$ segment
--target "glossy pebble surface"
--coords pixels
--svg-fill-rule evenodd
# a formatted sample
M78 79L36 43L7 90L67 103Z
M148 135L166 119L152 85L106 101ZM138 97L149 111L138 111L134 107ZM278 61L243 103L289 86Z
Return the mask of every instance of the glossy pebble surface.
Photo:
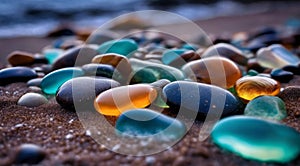
M245 76L247 77L243 77L236 81L235 88L237 93L239 97L247 101L251 100L259 96L265 95L269 95L273 96L277 95L280 91L280 83L275 80L271 78L259 76L253 76L249 77Z
M94 106L98 112L104 115L117 116L119 116L121 113L131 109L141 108L145 108L146 106L150 105L152 101L154 101L157 96L157 92L156 91L152 86L144 84L136 84L138 85L133 85L123 86L111 89L104 92L97 96L96 100L95 98Z
M56 94L56 101L63 107L69 109L74 109L76 105L77 106L81 106L86 105L88 108L88 105L93 106L94 98L95 100L96 96L105 91L112 88L118 87L120 84L117 82L111 79L100 78L96 77L77 77L79 78L74 78L69 80L62 85L59 89Z
M267 119L280 120L284 119L287 115L287 114L284 102L278 97L274 96L260 96L250 101L247 105L245 109L244 114L248 116L253 116L265 118Z
M211 57L207 58L193 61L188 63L182 67L182 71L184 72L187 77L195 81L203 83L212 84L227 89L233 86L235 83L242 75L237 65L232 61L226 58L220 57Z
M257 60L260 65L264 67L271 68L279 68L283 67L287 65L297 65L300 61L300 59L295 55L290 52L281 45L277 44L275 44L265 48L261 48L257 53Z
M137 44L134 40L130 39L121 39L119 40L114 40L108 41L100 45L98 49L97 49L100 54L111 53L115 53L120 54L124 56L129 57L133 54L132 53L138 49L138 45Z
M63 50L61 49L57 49L53 48L55 49L47 49L43 51L43 54L48 61L50 65L51 64L63 53Z
M223 89L216 86L199 83L184 81L176 81L166 85L163 89L163 95L167 100L167 104L172 108L169 110L174 111L179 109L185 109L187 116L190 111L201 116L206 116L209 110L211 110L213 114L221 114L224 116L233 114L239 111L241 105L239 101L228 91Z
M116 123L116 133L122 135L130 135L140 137L145 137L154 136L158 139L162 139L166 141L171 140L179 139L183 137L186 131L186 128L184 124L178 120L167 116L158 112L148 109L136 109L134 110L130 110L121 114Z
M294 76L292 72L286 71L282 69L273 69L270 74L272 78L282 83L286 83L290 81L292 78L293 80L293 76Z
M300 133L294 129L290 127L277 123L275 123L257 118L252 117L238 116L234 116L232 117L226 118L218 122L214 127L212 131L211 136L213 142L222 148L245 158L265 162L274 162L285 163L290 161L294 159L299 155L300 151Z
M11 83L20 82L26 82L29 80L37 77L37 73L32 69L27 67L10 67L12 68L7 68L0 70L0 86L6 85Z
M161 59L164 64L168 65L179 57L180 57L180 55L184 53L184 52L188 50L184 49L175 49L173 50L168 50L163 53L162 58L163 59Z
M21 51L16 51L12 52L12 53L8 55L7 59L9 63L13 66L20 66L29 65L33 64L35 59L34 60L34 56L33 54Z
M100 76L109 78L113 78L117 80L122 78L118 70L116 70L113 66L105 64L87 64L83 66L82 65L83 72L84 70L85 75L94 76Z
M47 98L44 96L40 94L36 93L27 93L25 94L19 99L17 104L23 106L31 107L35 107L39 106L48 102Z
M70 68L65 68L57 70L54 71L46 75L43 79L40 86L44 93L49 94L55 94L60 86L65 82L72 78L82 76L84 75L84 71L83 73L82 69L74 67L68 67Z
M41 147L37 145L33 144L22 144L17 148L13 163L15 164L22 165L24 164L29 165L27 164L34 165L39 164L46 156L46 151Z

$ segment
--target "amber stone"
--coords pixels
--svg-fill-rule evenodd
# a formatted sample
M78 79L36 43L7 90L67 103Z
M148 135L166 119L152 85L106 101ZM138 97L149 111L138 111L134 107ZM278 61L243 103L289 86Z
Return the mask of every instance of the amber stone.
M20 66L29 65L33 64L35 59L33 54L27 52L19 51L14 51L8 55L7 59L9 63L13 66Z
M121 113L131 109L144 108L149 105L151 104L151 102L155 100L157 96L157 94L156 90L152 86L144 84L139 84L137 85L132 85L117 87L106 91L97 96L94 102L94 106L98 112L104 115L113 116L119 116Z
M243 77L236 81L235 88L238 96L243 99L247 101L251 100L259 96L266 95L274 96L278 94L280 91L280 83L275 80L271 78L259 76L250 76L252 77L245 76L247 77Z
M193 61L188 63L182 67L182 71L185 73L187 77L193 80L201 83L205 83L215 85L224 88L228 88L232 87L235 83L242 75L238 67L234 62L229 59L221 57L211 57L207 58Z

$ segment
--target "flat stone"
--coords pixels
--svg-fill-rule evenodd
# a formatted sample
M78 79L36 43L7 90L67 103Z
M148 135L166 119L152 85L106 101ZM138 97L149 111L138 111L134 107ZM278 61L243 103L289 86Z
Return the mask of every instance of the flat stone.
M17 104L22 106L31 107L36 107L44 104L48 102L47 98L44 96L40 94L36 93L27 93L25 94L19 99Z
M293 76L294 76L292 72L286 71L282 69L273 69L270 74L272 76L270 77L282 83L286 83L290 81L292 78L293 80Z
M32 69L27 67L10 67L12 68L7 68L0 70L0 86L3 86L11 83L20 82L26 82L29 80L37 77L37 73Z
M11 64L13 66L25 66L33 64L35 60L34 55L30 53L21 51L14 51L8 55L7 59L10 65Z

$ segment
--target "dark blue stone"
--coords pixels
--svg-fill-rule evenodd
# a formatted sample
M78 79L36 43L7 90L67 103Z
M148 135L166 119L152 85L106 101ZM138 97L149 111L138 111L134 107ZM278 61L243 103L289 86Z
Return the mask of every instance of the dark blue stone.
M290 81L292 78L293 80L293 73L288 71L286 71L282 69L273 69L270 74L272 76L270 77L282 83L286 83Z
M112 78L117 80L121 79L121 75L118 70L116 70L113 66L105 64L87 64L83 66L82 67L82 68L85 73L85 75L90 76L99 76L103 77Z
M41 162L46 156L46 152L40 146L32 144L24 144L19 147L18 147L15 158L14 159L14 163L17 164L37 164Z
M11 68L7 68L0 70L0 86L6 85L11 83L20 82L26 82L29 80L37 77L37 73L32 69L27 67L13 67Z
M299 66L295 65L288 65L282 68L283 70L291 72L296 75L300 75L300 66L298 65Z

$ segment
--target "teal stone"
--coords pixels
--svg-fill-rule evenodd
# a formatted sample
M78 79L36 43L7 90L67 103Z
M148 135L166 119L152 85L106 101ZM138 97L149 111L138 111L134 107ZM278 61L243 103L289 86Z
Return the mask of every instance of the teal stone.
M268 119L276 120L280 120L284 119L287 115L285 104L279 97L273 96L260 96L250 101L247 105L245 109L244 114L248 116L253 116L260 117Z
M244 158L253 160L257 160L263 162L271 162L286 163L294 159L299 155L300 151L300 133L294 129L290 127L281 124L268 121L258 118L253 117L237 116L226 118L218 122L213 128L211 135L212 141L220 147L224 149L234 153Z
M29 107L36 107L44 104L48 102L47 98L44 96L40 94L36 93L27 93L25 94L19 98L18 102L16 103L19 105Z
M256 70L250 69L247 73L248 76L255 76L259 74Z
M154 63L152 62L139 60L134 58L130 58L130 63L132 66L134 72L138 71L145 68L149 69L153 71L156 77L156 80L162 79L166 79L170 81L183 80L185 78L183 73L179 69L165 65L161 64Z
M195 51L199 49L199 46L198 46L194 44L186 44L182 45L183 50L184 49L191 50Z
M97 50L100 54L111 53L115 53L123 55L127 57L130 57L134 51L135 52L138 48L138 45L134 40L130 39L122 39L118 40L114 40L108 41L100 45L98 49Z
M186 51L188 50L184 49L174 49L172 50L167 50L163 53L161 61L165 64L168 65L175 60L179 58L181 54L182 54Z
M79 68L73 67L68 67L70 68L65 68L57 70L54 71L46 75L43 79L40 85L41 88L44 93L49 94L55 94L60 86L67 81L75 77L83 76L84 74L83 70Z
M43 51L43 53L44 57L48 60L49 64L53 64L53 63L63 52L63 50L61 49L47 49Z
M156 75L154 71L148 68L143 68L139 70L135 72L134 72L130 82L131 84L142 83L150 83L154 82L158 80L156 77Z
M178 120L167 116L149 109L134 109L121 114L116 123L116 132L118 135L133 136L143 138L143 137L147 138L151 135L157 139L161 139L165 141L172 140L177 140L183 137L186 132L186 128L184 124Z

